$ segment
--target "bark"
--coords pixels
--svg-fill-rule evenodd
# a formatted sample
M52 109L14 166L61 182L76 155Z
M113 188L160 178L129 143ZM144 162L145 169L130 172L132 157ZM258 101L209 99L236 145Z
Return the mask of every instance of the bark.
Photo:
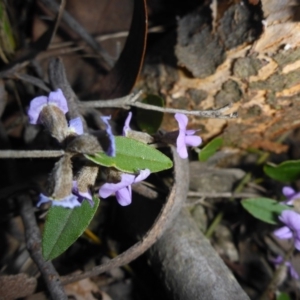
M275 1L267 0L262 0L255 5L248 5L246 0L243 5L237 1L231 1L227 7L218 1L217 9L214 13L202 7L181 19L178 23L176 53L179 64L194 75L187 77L188 72L177 71L176 81L158 89L164 91L167 105L171 107L195 110L217 108L232 102L232 108L226 114L234 111L238 111L238 118L231 120L202 120L196 117L191 118L190 126L194 128L201 128L201 136L204 140L208 140L218 135L222 135L226 145L244 149L251 147L279 153L287 149L286 145L275 142L282 134L300 126L298 115L300 107L300 41L299 4L292 0ZM176 125L171 116L165 116L163 127L172 130ZM206 18L211 12L212 18Z

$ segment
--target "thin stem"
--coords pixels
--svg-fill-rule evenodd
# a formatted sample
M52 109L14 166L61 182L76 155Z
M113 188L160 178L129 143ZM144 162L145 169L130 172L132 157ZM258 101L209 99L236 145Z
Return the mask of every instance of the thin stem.
M32 158L45 158L60 157L64 155L66 153L62 150L0 150L0 159L8 158L13 159Z
M245 198L258 197L258 195L253 193L242 193L224 192L197 192L189 191L188 193L188 197L197 197L216 198Z
M290 260L290 258L292 255L294 251L294 247L291 247L286 253L282 262L278 267L273 275L273 276L267 287L259 299L262 300L266 300L270 299L270 295L273 295L277 289L277 288L280 284L282 279L282 273L286 267L285 262Z
M131 104L138 100L138 98L142 95L142 91L138 91L140 92L135 93L122 97L110 100L90 100L80 101L79 106L83 107L84 108L100 108L115 107L119 107L123 108L128 109Z
M140 90L137 94L131 94L127 96L120 98L109 100L82 101L78 104L82 107L87 108L93 107L94 108L116 107L120 107L128 110L130 106L136 107L144 109L158 111L166 113L180 113L193 115L206 118L231 119L236 118L238 114L233 113L226 115L221 114L228 109L230 105L214 110L202 110L204 111L197 110L189 111L189 110L160 107L153 105L148 104L139 102L136 102L142 93Z
M224 215L223 212L219 212L215 219L214 219L212 223L207 230L205 234L206 237L209 238L211 237L217 227L220 223L223 218Z

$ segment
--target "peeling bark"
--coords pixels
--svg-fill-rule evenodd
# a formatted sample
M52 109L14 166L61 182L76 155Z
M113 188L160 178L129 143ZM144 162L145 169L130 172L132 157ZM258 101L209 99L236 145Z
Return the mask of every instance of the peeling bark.
M284 133L300 126L298 115L300 108L300 28L299 17L300 5L292 0L277 1L261 0L260 3L249 4L247 8L240 3L232 4L221 8L219 2L216 16L207 17L207 10L202 7L190 14L190 19L196 22L188 22L187 16L180 20L177 28L178 38L176 49L177 57L180 65L191 72L194 77L186 72L178 71L178 78L169 89L161 87L159 91L165 91L166 102L169 107L176 107L180 98L180 108L199 110L215 108L230 102L234 104L228 112L238 111L238 118L233 120L201 120L193 116L191 127L197 127L202 129L201 137L206 141L217 135L223 135L226 145L244 149L252 147L279 153L286 150L286 146L275 142ZM171 116L165 116L163 127L168 130L173 130L176 125ZM189 95L191 90L196 91L201 91L201 99L197 101ZM219 40L219 44L211 45L215 40ZM255 29L261 27L261 34ZM251 15L251 11L258 12ZM238 35L238 39L231 38Z

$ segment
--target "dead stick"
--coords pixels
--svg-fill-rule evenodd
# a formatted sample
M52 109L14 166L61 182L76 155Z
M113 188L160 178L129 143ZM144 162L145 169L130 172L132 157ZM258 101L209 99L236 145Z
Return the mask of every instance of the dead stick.
M30 198L26 194L18 197L20 208L20 212L25 228L26 245L31 257L38 267L41 273L46 284L48 290L52 299L55 300L59 299L60 300L69 299L65 293L58 274L55 269L53 265L50 261L45 261L42 255L41 246L41 238L40 231L37 225L32 205Z

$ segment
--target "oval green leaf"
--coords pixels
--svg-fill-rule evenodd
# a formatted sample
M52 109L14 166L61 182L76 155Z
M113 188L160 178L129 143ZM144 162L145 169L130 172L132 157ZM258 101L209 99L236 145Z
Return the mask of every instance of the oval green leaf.
M215 154L217 150L221 147L223 143L223 139L219 137L217 137L208 143L204 148L200 150L198 157L200 161L207 161L211 156Z
M282 163L276 166L272 165L269 164L264 166L264 170L265 174L274 179L283 182L290 182L300 178L300 160L290 160Z
M241 202L242 206L251 214L258 219L267 223L272 224L278 224L278 217L281 213L282 211L291 209L293 208L289 206L278 202L278 201L271 199L262 197L260 198L256 198L246 199Z
M167 169L171 168L173 165L172 161L165 155L161 152L156 149L136 140L129 138L119 136L115 137L116 149L116 156L114 157L107 156L106 154L101 152L94 155L85 155L87 159L93 161L94 163L108 167L114 167L119 170L125 172L131 173L135 173L139 171L139 170L148 169L152 172L158 172Z
M94 196L94 205L92 208L88 202L89 201L84 201L80 207L76 207L72 209L56 206L52 206L49 210L47 216L43 233L42 242L42 250L43 256L45 260L51 260L55 258L61 254L65 251L80 237L91 221L99 205L100 199Z
M290 296L286 293L284 292L278 292L280 293L276 296L276 300L291 300Z
M136 118L137 124L141 130L148 133L149 134L153 134L157 132L161 125L163 118L163 112L145 110L145 109L138 108ZM142 103L144 103L160 107L164 107L164 100L160 97L156 95L149 95L144 99L143 99Z

